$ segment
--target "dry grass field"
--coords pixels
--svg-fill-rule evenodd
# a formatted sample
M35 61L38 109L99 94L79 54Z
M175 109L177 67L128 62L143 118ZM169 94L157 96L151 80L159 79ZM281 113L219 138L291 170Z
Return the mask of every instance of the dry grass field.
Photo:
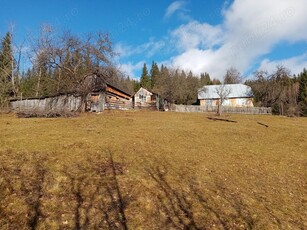
M98 114L85 114L75 118L18 118L13 114L0 114L0 229L307 229L307 119L272 116L233 115L223 116L238 123L209 120L210 114L199 114L156 112L121 112L115 111ZM269 127L258 124L258 122L265 124Z

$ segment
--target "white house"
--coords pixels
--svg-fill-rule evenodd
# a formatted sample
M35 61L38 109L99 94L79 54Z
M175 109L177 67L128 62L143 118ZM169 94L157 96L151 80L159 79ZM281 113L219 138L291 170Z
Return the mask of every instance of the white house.
M134 102L137 104L143 105L149 103L155 102L156 100L155 94L146 89L142 87L135 93L133 100L134 98Z
M225 84L224 86L224 90L228 92L229 92L225 99L223 103L224 106L237 107L253 107L253 100L252 91L251 87L248 86L243 84ZM207 85L198 90L198 97L201 106L217 106L219 102L220 98L218 92L221 85Z
M168 110L168 105L167 100L166 100L162 98L156 93L150 91L142 87L134 94L134 95L132 99L133 101L133 105L135 109L144 109L157 110L164 111Z

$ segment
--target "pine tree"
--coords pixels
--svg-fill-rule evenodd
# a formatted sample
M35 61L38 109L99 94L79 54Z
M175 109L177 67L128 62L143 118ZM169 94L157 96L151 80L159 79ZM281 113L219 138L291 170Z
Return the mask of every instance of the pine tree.
M148 89L151 89L151 82L149 74L148 76L148 72L147 67L145 62L142 70L142 74L140 83L141 87Z
M200 87L202 87L206 85L212 85L212 80L211 82L210 76L209 74L205 72L206 73L201 73L200 78Z
M157 63L156 63L153 61L150 73L151 77L150 75L151 79L151 88L154 88L156 82L160 76L160 71L158 66Z
M188 92L187 93L187 99L186 104L192 104L197 103L197 94L199 87L199 81L198 77L194 76L191 71L190 71L187 77L187 88Z
M13 57L12 42L12 38L11 33L8 32L4 38L3 38L1 43L0 58L0 106L5 106L7 103L8 97L14 93L13 89L14 85L14 77L13 68L14 66L13 61L14 61Z
M141 87L140 82L136 80L133 80L133 86L134 92L137 92Z
M302 73L298 75L299 87L299 92L298 101L301 108L301 115L306 116L307 116L307 71L305 68Z

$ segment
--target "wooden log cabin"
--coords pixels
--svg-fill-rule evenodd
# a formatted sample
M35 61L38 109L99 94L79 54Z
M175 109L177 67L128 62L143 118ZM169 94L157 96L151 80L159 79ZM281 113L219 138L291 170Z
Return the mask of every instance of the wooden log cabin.
M81 107L81 96L76 94L60 94L58 95L45 97L35 98L14 99L10 100L10 109L17 111L79 111ZM132 98L129 93L125 92L109 83L105 82L94 88L92 92L87 95L86 106L85 110L91 112L101 112L105 110L117 109L120 110L127 110L132 108Z
M105 83L105 85L104 89L99 90L99 89L89 94L87 109L92 112L100 112L107 109L107 110L116 109L123 110L127 110L132 108L132 99L131 95L127 93L108 83Z

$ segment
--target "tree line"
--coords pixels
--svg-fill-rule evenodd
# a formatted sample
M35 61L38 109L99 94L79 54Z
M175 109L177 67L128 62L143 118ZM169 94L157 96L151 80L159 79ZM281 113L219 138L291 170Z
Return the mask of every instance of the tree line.
M162 64L160 69L154 61L148 74L148 72L146 64L144 64L140 81L136 83L136 88L141 86L161 95L171 103L180 104L197 104L197 93L199 89L205 85L233 84L242 83L251 86L254 99L254 105L261 107L271 107L274 114L290 116L307 116L307 70L305 69L298 75L291 75L290 71L283 66L277 66L275 70L271 73L264 71L256 71L251 79L243 80L245 79L237 69L233 68L229 68L223 77L222 82L217 79L212 79L208 73L203 73L199 76L193 74L191 71L187 74L182 70L169 69Z
M234 68L228 68L222 81L212 77L206 72L196 76L191 70L187 72L183 70L170 68L164 65L159 66L154 60L149 70L145 62L139 81L124 75L113 63L112 59L115 55L110 37L107 33L96 33L81 37L68 32L56 33L51 26L43 26L37 38L31 40L31 45L27 57L30 63L28 67L21 69L22 46L13 45L13 35L9 32L1 39L0 50L0 107L8 106L9 98L45 97L65 93L77 93L84 98L93 88L91 76L97 76L102 79L93 79L97 82L107 82L133 95L141 86L159 95L171 103L191 105L197 103L197 94L199 89L205 85L244 83L252 87L255 106L272 107L274 113L282 115L298 115L307 116L307 73L306 69L296 76L291 74L289 70L282 66L278 66L271 74L266 71L256 71L251 79L245 80L239 71Z
M291 116L307 116L307 71L305 68L299 75L291 75L289 70L282 66L277 66L275 71L271 73L264 71L255 71L253 79L245 81L247 85L251 86L253 93L255 105L256 106L272 107L272 112L275 114Z
M150 71L148 71L146 63L144 63L140 80L135 82L135 87L136 91L139 87L143 87L154 92L158 94L169 102L177 104L186 104L188 105L197 103L197 95L198 89L205 85L222 84L218 79L211 79L209 73L202 73L200 76L194 75L191 70L187 73L183 70L169 68L163 64L159 67L157 63L153 61L151 67Z

